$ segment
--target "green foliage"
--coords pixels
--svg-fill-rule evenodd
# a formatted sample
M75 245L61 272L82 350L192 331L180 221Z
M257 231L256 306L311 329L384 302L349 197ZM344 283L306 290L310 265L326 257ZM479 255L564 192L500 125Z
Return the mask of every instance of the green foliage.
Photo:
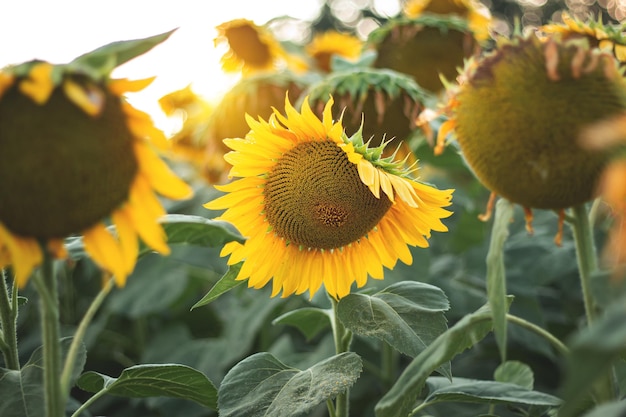
M354 384L361 372L362 366L359 356L351 352L340 354L324 360L305 370L300 370L287 366L268 353L263 352L252 355L233 367L223 380L219 390L219 401L220 417L246 417L277 416L294 417L303 415L318 404L336 396Z
M201 372L186 366L174 364L142 364L125 369L117 379L106 375L91 371L83 374L78 381L78 387L86 391L100 394L103 393L132 398L139 398L161 396L180 398L194 401L206 407L214 409L217 407L217 391L214 385Z

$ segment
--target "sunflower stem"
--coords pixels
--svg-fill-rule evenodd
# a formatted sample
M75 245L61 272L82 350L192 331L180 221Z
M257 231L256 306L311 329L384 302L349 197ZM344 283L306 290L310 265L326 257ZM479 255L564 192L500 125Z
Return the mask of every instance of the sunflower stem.
M588 214L585 205L580 205L573 208L572 224L571 222L576 248L576 253L580 278L585 311L588 324L591 326L596 317L597 313L596 306L592 297L591 288L591 274L597 270L597 261L594 241Z
M61 374L61 389L65 400L69 396L71 379L74 368L74 363L80 347L83 342L84 336L89 325L100 306L113 287L114 279L110 277L105 283L100 291L94 299L82 319L74 335L65 360Z
M382 381L386 389L388 389L392 386L395 381L398 368L398 352L393 348L388 343L383 341L382 344L381 361L381 365Z
M591 284L591 276L598 268L597 255L589 216L585 205L574 206L571 225L575 242L577 259L582 292L587 321L587 325L591 327L597 316L598 310L592 295ZM595 398L598 403L601 403L613 400L617 391L614 370L612 367L607 375L599 381L594 387Z
M510 314L506 314L506 319L511 323L517 324L517 325L526 329L542 337L548 341L561 355L565 356L569 354L569 349L556 337L546 330L520 317Z
M63 417L65 408L59 378L61 367L60 329L59 316L58 287L57 279L54 269L54 262L48 251L44 249L44 257L42 266L33 279L40 298L40 310L42 330L43 350L44 394L47 417Z
M7 286L7 277L6 272L3 268L0 277L0 320L1 338L2 346L0 346L4 359L6 369L16 370L20 370L19 355L17 347L17 317L18 313L17 298L18 295L16 282L13 282L13 290L10 297Z
M349 352L352 339L352 334L350 330L346 329L338 316L337 306L339 302L329 295L332 307L331 324L335 346L336 354L340 354L345 352ZM349 417L349 388L344 393L338 394L335 400L335 417Z

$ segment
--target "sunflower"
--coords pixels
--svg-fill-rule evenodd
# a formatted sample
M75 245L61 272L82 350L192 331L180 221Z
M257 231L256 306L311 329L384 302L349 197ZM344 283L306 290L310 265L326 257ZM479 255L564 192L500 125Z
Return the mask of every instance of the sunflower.
M436 151L440 152L448 132L453 131L464 158L482 183L493 192L491 202L499 195L525 208L528 231L532 232L532 208L556 210L559 214L559 230L556 240L560 243L564 209L585 203L596 196L597 182L609 156L607 151L584 149L578 142L579 135L588 127L608 117L623 113L626 108L626 84L618 69L618 62L611 54L591 47L585 39L564 40L558 35L540 39L534 33L527 36L515 35L512 39L502 40L494 51L480 58L468 61L458 80L458 85L451 85L448 91L449 98L445 112L449 118L440 128Z
M452 214L443 208L451 204L452 190L439 190L411 179L405 167L389 158L380 158L382 147L368 148L359 132L350 138L344 133L341 121L333 122L331 109L334 101L329 99L320 120L312 111L306 98L299 113L285 98L285 116L275 109L269 120L247 118L251 129L245 139L230 139L224 140L233 151L225 156L233 166L230 175L241 178L217 188L228 193L204 205L211 210L227 209L219 219L231 222L248 238L244 244L225 244L221 256L230 255L228 265L243 262L237 280L248 280L248 287L261 288L273 279L272 297L281 292L283 297L308 291L312 297L323 284L330 295L338 299L348 294L354 282L359 288L365 285L368 275L375 279L383 279L383 266L392 269L398 259L407 264L413 262L409 246L427 247L431 231L447 231L441 220Z
M309 44L305 48L307 53L316 63L316 67L324 72L329 72L332 70L331 65L332 56L338 56L349 59L354 60L360 56L363 46L363 41L356 37L346 33L342 33L334 30L330 30L315 35Z
M402 16L390 19L383 25L371 32L366 40L365 47L375 50L377 54L373 66L397 71L412 76L419 86L433 93L437 93L443 90L444 86L441 78L448 80L455 79L459 67L463 66L465 60L479 52L480 47L466 20L456 15L438 15L427 13L413 18Z
M306 63L301 59L287 53L287 52L269 30L264 26L260 26L247 19L235 19L222 23L216 27L217 33L214 43L216 47L226 43L228 49L221 59L222 68L226 72L232 73L241 71L246 76L254 73L279 70L283 66L296 70L302 70L306 68Z
M491 14L488 8L479 2L472 0L408 0L404 6L403 13L410 18L414 18L424 13L431 13L445 15L456 15L468 20L470 28L480 42L489 38L489 28L491 21Z
M163 133L154 127L148 115L134 108L122 96L125 92L141 91L151 80L132 81L93 77L71 65L54 65L39 60L0 70L0 177L4 179L0 184L0 269L11 265L20 288L26 284L34 268L41 264L45 250L57 257L64 257L63 239L74 234L82 235L85 249L95 263L115 276L116 283L121 286L133 269L138 255L138 237L161 255L169 252L163 229L157 221L165 213L154 192L177 199L190 197L191 188L172 173L156 152L154 145L167 146ZM107 228L108 224L116 226L114 235Z

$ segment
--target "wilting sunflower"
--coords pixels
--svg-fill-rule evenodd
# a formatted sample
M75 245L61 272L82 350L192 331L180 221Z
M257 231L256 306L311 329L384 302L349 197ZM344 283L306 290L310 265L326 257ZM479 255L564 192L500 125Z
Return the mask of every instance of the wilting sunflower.
M154 191L170 198L187 198L192 189L172 173L155 151L154 144L165 146L163 134L154 127L148 115L134 108L122 97L123 93L142 90L151 80L130 81L94 78L70 65L53 65L47 62L35 61L0 70L0 178L0 260L0 268L12 266L19 286L24 286L35 267L42 262L44 249L58 257L63 257L63 238L76 234L83 235L85 250L100 267L114 274L118 285L123 285L127 276L132 272L138 255L138 237L158 253L169 253L163 230L157 220L165 213ZM115 235L106 229L108 224L116 225Z
M292 97L298 97L308 83L306 79L288 71L272 73L262 73L243 78L230 89L219 102L206 123L206 129L202 139L205 144L203 170L210 183L216 184L225 183L231 166L224 160L224 154L231 150L224 144L223 139L230 138L245 137L249 130L246 120L246 114L256 118L260 117L267 119L272 112L272 107L280 107L284 101L285 93Z
M226 43L228 49L221 59L222 67L225 72L236 72L240 71L245 75L261 72L278 70L285 66L295 70L302 70L306 68L306 63L301 59L288 53L268 29L267 27L258 25L247 19L236 19L222 23L216 27L218 34L214 41L216 47Z
M511 40L502 40L495 50L479 59L470 60L460 75L458 85L450 85L447 109L449 120L443 124L439 132L439 151L448 132L453 130L461 152L480 181L493 192L492 199L498 194L525 208L528 228L531 232L532 208L556 210L560 214L559 231L563 228L564 209L585 203L597 195L597 183L609 156L607 151L583 149L577 138L586 128L608 117L623 113L626 108L626 84L618 69L618 62L611 54L591 47L585 39L563 40L557 35L541 39L532 34L524 37L516 35Z
M573 18L567 13L563 13L562 16L563 23L549 23L539 28L539 33L543 32L549 34L558 34L564 39L586 38L589 42L591 46L608 51L616 56L621 63L626 63L626 37L623 33L623 29L622 25L607 25L603 24L599 17L597 21L583 21Z
M479 41L483 41L489 38L489 26L491 22L491 14L488 8L481 3L473 0L408 0L404 6L403 13L410 18L414 18L424 13L431 13L443 15L456 15L468 20L469 27Z
M370 33L364 47L374 49L377 53L373 66L377 68L384 68L394 70L412 76L419 86L431 92L439 92L443 90L442 76L447 80L453 80L458 72L458 68L463 66L465 60L479 52L480 46L474 34L469 27L467 20L455 15L446 15L425 14L412 18L401 16L388 20L385 24Z
M402 159L406 157L409 164L416 161L408 140L417 129L416 123L418 116L432 96L418 85L410 76L386 69L368 68L360 68L356 70L347 70L334 73L310 85L303 95L308 96L313 109L318 116L322 116L328 97L332 96L339 106L334 109L333 117L337 119L342 118L342 124L349 134L361 129L363 137L370 141L370 146L379 146L383 140L389 141L382 156L387 157L396 152L396 157Z
M309 44L305 48L308 55L313 59L316 64L316 68L324 72L329 72L332 70L331 65L331 60L333 56L339 56L351 60L357 59L361 54L363 46L363 41L352 35L332 30L330 30L315 35Z
M360 287L365 285L368 275L376 279L383 279L383 267L393 268L398 259L408 264L413 262L409 246L427 247L431 231L447 231L441 220L452 214L443 208L451 204L452 190L439 190L411 179L405 167L389 158L380 158L382 147L368 148L359 132L350 138L344 133L341 121L332 122L332 99L328 101L321 120L314 114L305 99L300 113L285 99L285 116L275 109L269 120L247 118L251 129L245 139L229 139L225 141L233 151L225 156L232 165L231 175L239 179L218 188L228 193L204 206L214 210L227 209L220 218L232 223L248 238L245 244L226 244L221 252L222 256L230 255L229 265L243 261L237 280L247 279L250 287L261 288L273 279L273 297L282 291L282 296L308 291L312 297L323 284L331 297L340 298L349 294L353 283Z

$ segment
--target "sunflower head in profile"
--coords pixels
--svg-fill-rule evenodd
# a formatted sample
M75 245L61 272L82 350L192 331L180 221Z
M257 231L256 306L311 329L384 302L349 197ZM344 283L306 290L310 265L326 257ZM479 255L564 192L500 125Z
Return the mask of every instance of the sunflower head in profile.
M491 14L488 8L480 2L473 0L408 0L405 4L403 10L404 15L414 18L425 13L429 13L443 15L457 15L467 20L470 28L480 42L489 38L489 28L492 18Z
M590 47L585 39L564 40L558 35L540 39L534 33L501 41L495 50L478 59L468 61L458 80L458 85L450 86L447 107L448 119L439 130L439 150L447 133L452 130L464 157L480 181L494 193L525 207L529 226L532 218L531 208L557 210L561 215L561 225L564 209L587 202L596 195L596 184L609 156L606 151L583 149L577 138L587 127L607 118L623 113L626 107L626 84L618 69L618 62L612 54Z
M155 194L177 199L190 197L191 188L172 173L156 152L155 146L167 146L163 133L154 127L148 115L132 107L123 97L123 93L142 90L152 80L132 81L96 77L78 69L79 65L54 65L39 60L0 70L0 177L4 179L0 184L0 268L12 266L19 286L25 285L34 268L41 263L45 251L56 257L64 257L63 238L80 233L83 237L85 250L98 265L114 275L118 285L123 285L134 267L138 253L138 236L149 247L163 254L169 253L164 232L157 219L165 213ZM106 225L116 225L116 233L109 232Z
M333 100L329 100L320 119L313 112L305 98L299 113L286 98L284 115L275 110L268 120L248 118L251 130L245 138L224 140L232 150L225 158L233 165L230 173L237 180L217 188L227 193L206 204L207 209L226 210L219 218L231 222L248 238L244 244L226 244L221 256L229 255L228 264L243 262L237 280L248 280L249 287L262 288L272 280L272 295L300 294L308 291L312 297L322 285L331 296L338 299L350 293L352 285L365 286L368 277L383 279L383 267L393 268L399 259L409 265L413 260L408 246L427 247L431 231L447 231L441 220L452 214L443 208L451 204L452 190L439 190L414 180L404 166L390 158L381 158L382 147L370 148L363 142L361 131L349 138L344 132L341 120L333 122L332 111Z
M623 32L623 25L604 25L599 17L597 21L591 20L583 21L575 18L564 12L561 17L563 23L551 23L544 25L539 28L539 34L545 33L548 37L552 34L558 34L564 40L570 39L585 38L591 46L612 53L619 60L622 65L626 62L626 37Z
M370 68L361 68L357 71L348 70L334 73L310 85L304 94L308 97L312 108L320 118L325 108L328 96L332 96L338 105L333 112L334 119L342 118L342 123L347 132L354 132L361 130L363 137L370 141L370 146L379 147L383 140L388 141L382 156L387 157L396 152L399 159L407 157L410 163L415 162L408 139L417 129L416 122L418 116L432 96L418 85L410 76L386 69Z
M228 49L222 57L221 62L223 70L228 73L240 72L245 76L260 72L275 71L285 67L295 70L302 70L306 69L306 63L301 59L287 52L266 26L261 26L248 19L235 19L222 23L216 27L217 33L214 43L216 47L226 45Z
M189 85L183 88L169 93L159 99L159 104L165 115L173 119L182 120L182 126L169 139L171 145L167 155L170 159L188 164L200 179L212 182L211 177L206 175L205 166L205 150L206 144L204 138L205 125L213 110L213 106L200 96Z
M206 130L202 140L205 144L203 170L210 183L217 184L226 182L230 166L223 156L230 150L222 141L227 138L244 138L250 129L246 120L246 114L255 117L269 118L273 107L283 106L285 93L292 97L298 97L304 89L308 82L305 78L290 72L284 71L279 73L262 73L243 78L228 91L216 106L208 120Z
M385 68L397 71L412 76L419 86L431 92L440 92L443 88L442 77L448 80L454 79L458 72L458 67L462 67L466 59L480 51L480 46L466 20L456 15L442 16L427 13L413 18L402 16L388 20L385 24L370 33L366 42L366 47L374 50L378 53L373 65L377 68Z
M363 47L363 41L357 37L348 33L344 33L333 30L330 30L325 32L317 33L305 48L307 55L312 58L315 63L315 68L326 73L331 72L331 60L333 56L338 56L350 60L356 60L361 54Z

